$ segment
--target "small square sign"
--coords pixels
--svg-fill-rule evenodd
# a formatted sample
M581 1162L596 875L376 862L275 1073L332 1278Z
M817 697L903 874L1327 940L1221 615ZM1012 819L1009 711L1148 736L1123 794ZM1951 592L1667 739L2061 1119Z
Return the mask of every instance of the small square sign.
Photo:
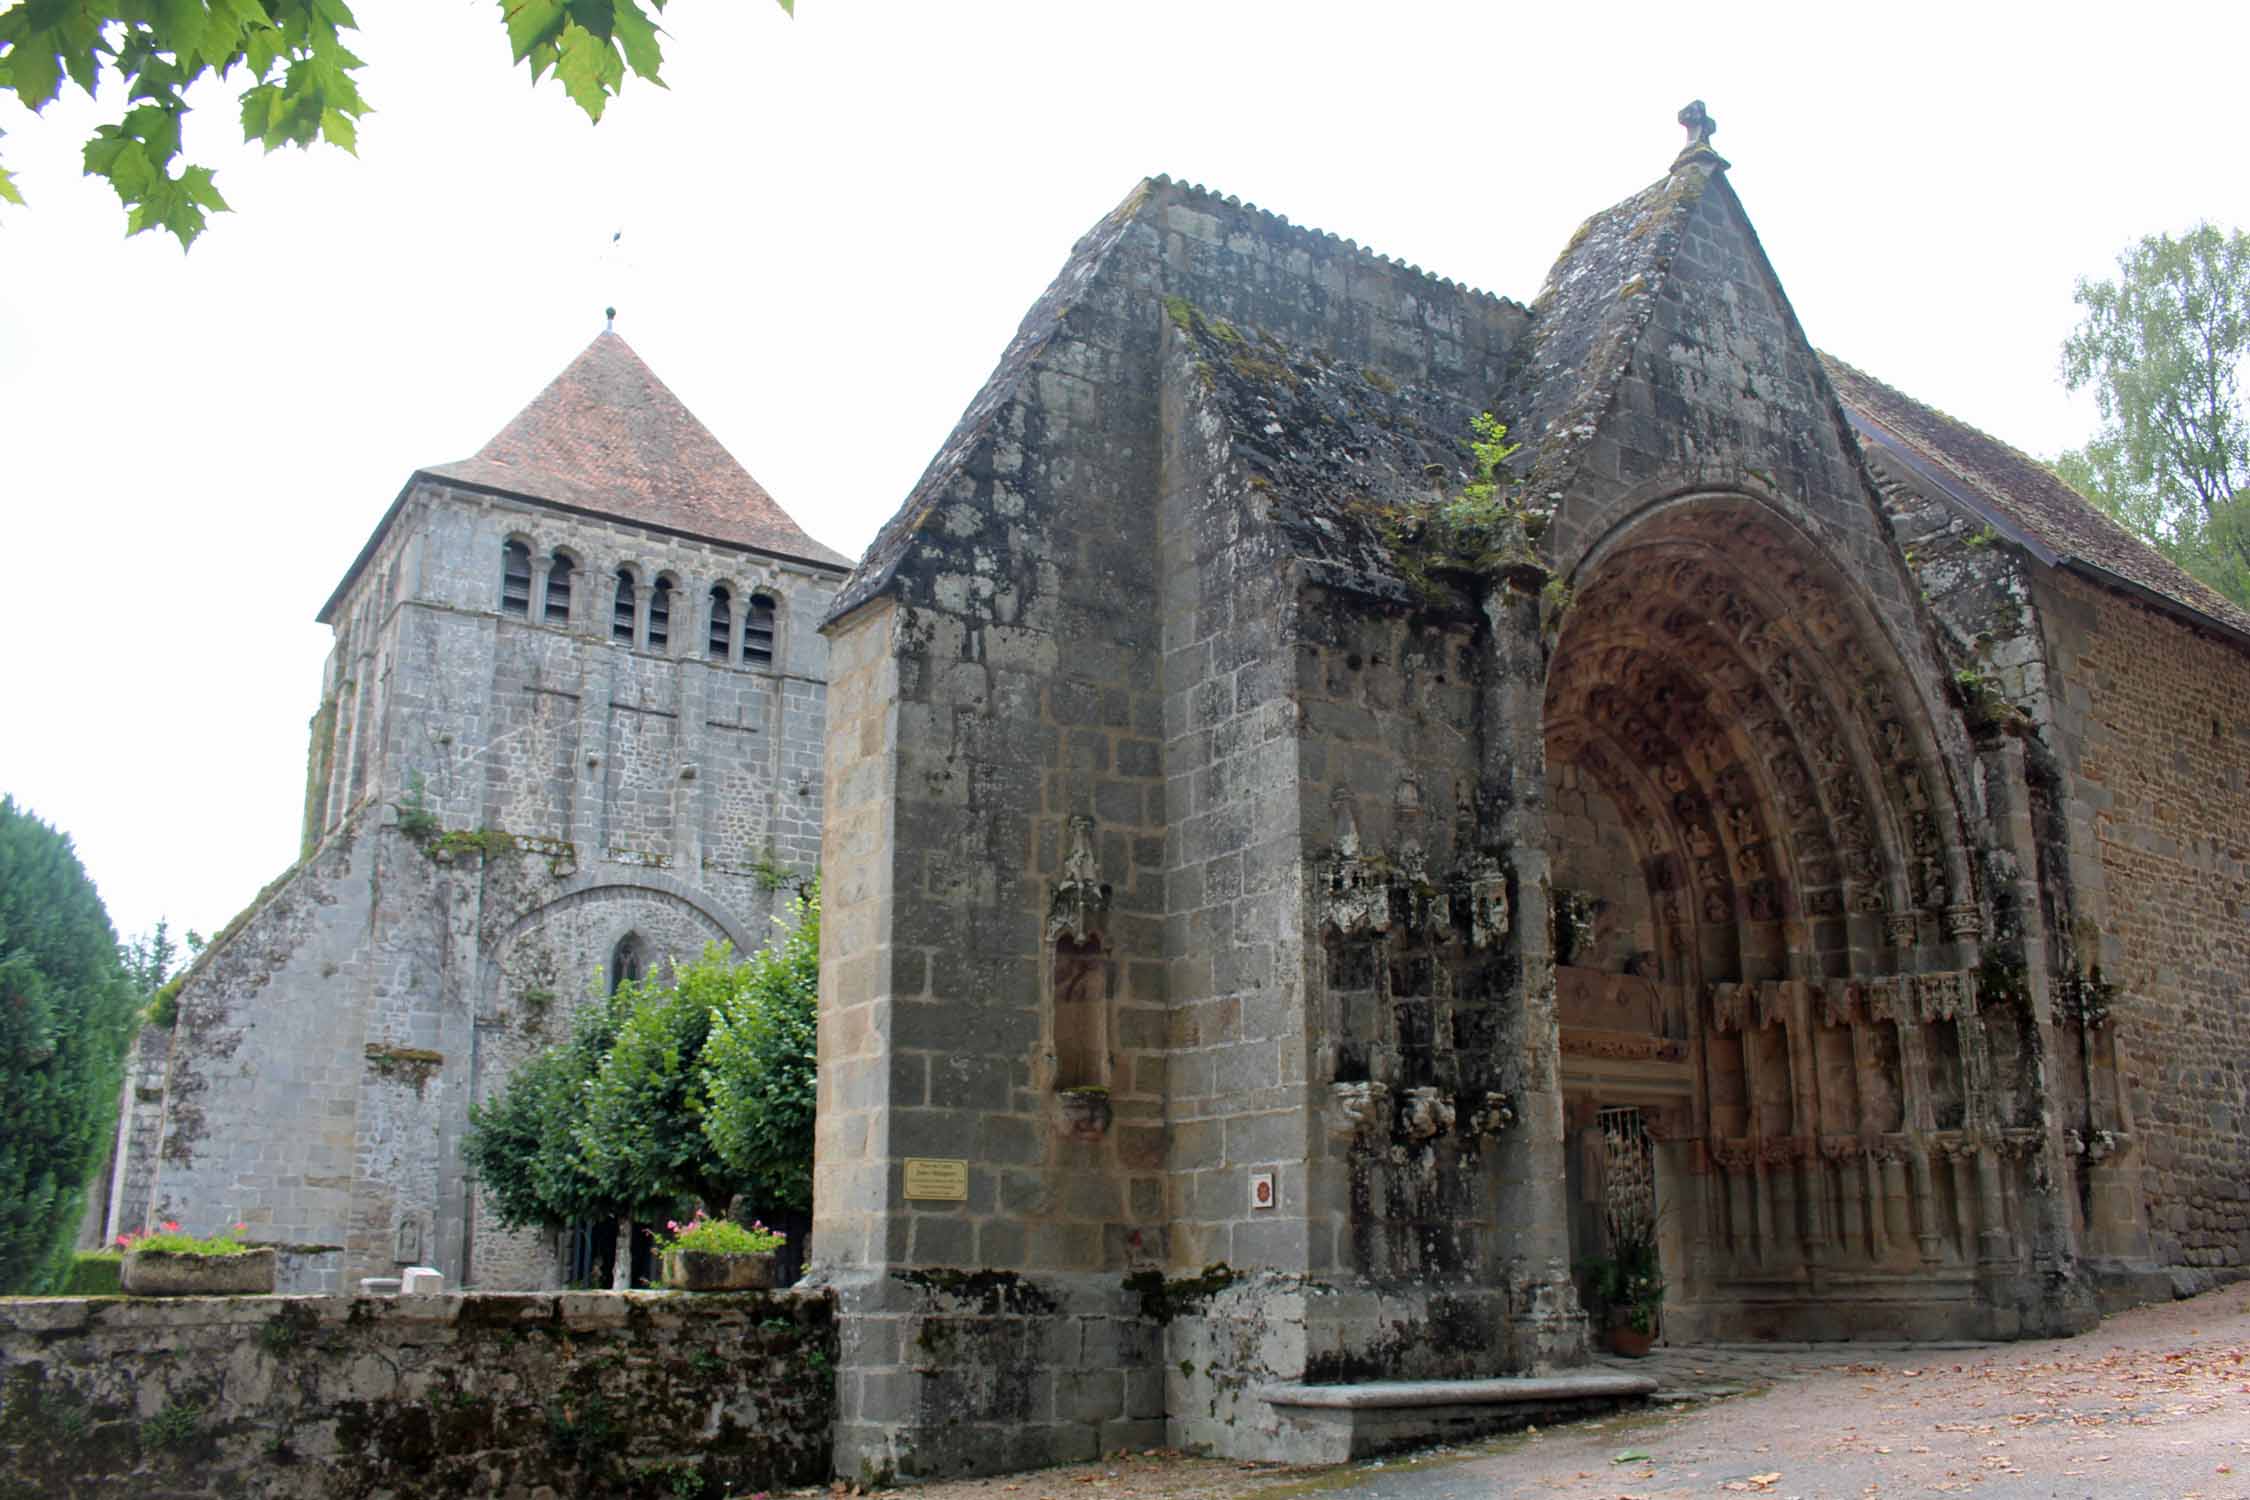
M1271 1170L1250 1173L1250 1206L1252 1210L1270 1210L1277 1206L1276 1174Z

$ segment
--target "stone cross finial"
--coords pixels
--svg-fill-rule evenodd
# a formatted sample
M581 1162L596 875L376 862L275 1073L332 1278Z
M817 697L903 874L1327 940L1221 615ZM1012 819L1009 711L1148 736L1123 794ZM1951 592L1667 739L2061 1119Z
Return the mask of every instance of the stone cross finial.
M1708 113L1704 101L1699 99L1690 102L1678 112L1677 121L1686 129L1688 137L1685 150L1710 149L1710 138L1716 131L1716 123Z

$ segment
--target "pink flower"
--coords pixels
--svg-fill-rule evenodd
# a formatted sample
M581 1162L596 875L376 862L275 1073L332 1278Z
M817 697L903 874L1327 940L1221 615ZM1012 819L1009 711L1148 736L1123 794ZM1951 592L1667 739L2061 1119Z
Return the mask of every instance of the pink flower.
M246 1231L247 1227L246 1222L238 1222L233 1225L233 1232L240 1233Z
M178 1232L180 1228L178 1221L166 1220L161 1227L166 1232Z

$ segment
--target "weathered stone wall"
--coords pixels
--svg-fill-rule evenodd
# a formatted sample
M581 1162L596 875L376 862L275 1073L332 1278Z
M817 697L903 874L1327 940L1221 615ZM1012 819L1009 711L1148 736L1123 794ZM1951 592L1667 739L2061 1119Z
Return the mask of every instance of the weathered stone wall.
M351 1279L421 1262L487 1286L551 1286L558 1272L549 1236L500 1234L482 1212L458 1154L470 1104L492 1097L524 1056L567 1034L574 1009L601 985L620 939L636 936L644 973L724 940L743 951L767 940L795 877L818 867L826 644L813 627L835 581L831 572L421 481L329 617L338 632L314 726L307 822L314 848L188 974L172 1046L155 1211L201 1233L243 1220L256 1240L297 1247L285 1290L338 1291ZM502 548L513 539L533 557L529 608L517 615L501 607ZM778 601L770 662L745 657L747 601L756 590ZM714 652L712 586L731 590L731 623ZM651 605L659 579L673 585L661 640ZM635 576L634 609L616 610L618 570ZM557 557L572 558L568 595L551 588Z
M2250 1261L2250 1133L2246 1133L2245 1089L2250 1086L2250 928L2244 922L2250 871L2250 666L2241 647L2195 632L2173 617L2067 573L2044 575L2038 593L2057 684L2057 749L2065 767L2074 877L2083 898L2073 944L2088 971L2098 964L2109 1018L2091 1030L2092 1066L2114 1069L2124 1094L2119 1116L2090 1124L2124 1134L2122 1167L2136 1167L2156 1264L2225 1273Z
M817 1482L826 1478L836 1345L831 1302L813 1294L483 1295L399 1298L0 1299L0 1497L119 1495L337 1497L454 1495L715 1497Z
M829 754L831 899L824 986L820 1270L845 1291L846 1347L861 1378L846 1381L839 1469L931 1474L1139 1439L1158 1414L1155 1350L1123 1279L1230 1258L1306 1270L1336 1253L1323 1195L1303 1169L1318 1122L1305 1014L1308 846L1300 829L1297 572L1286 494L1254 482L1219 384L1263 379L1273 340L1321 348L1370 400L1437 371L1494 390L1523 311L1193 190L1149 184L1083 242L901 514L869 553L834 625L838 727ZM966 1201L905 1198L902 1163L916 1156L966 1161ZM946 1372L916 1357L923 1328L962 1317L991 1318ZM1007 1304L991 1314L953 1307L957 1283ZM1252 1174L1278 1175L1274 1206L1252 1206ZM845 877L846 850L883 868Z

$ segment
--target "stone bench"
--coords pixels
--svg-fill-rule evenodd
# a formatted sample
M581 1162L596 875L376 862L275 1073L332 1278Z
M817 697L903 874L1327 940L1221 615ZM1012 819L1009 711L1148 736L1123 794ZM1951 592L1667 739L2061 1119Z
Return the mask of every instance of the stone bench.
M1402 1447L1478 1437L1540 1423L1574 1419L1645 1401L1658 1387L1650 1376L1607 1372L1580 1372L1554 1375L1447 1381L1380 1381L1339 1385L1273 1384L1261 1388L1258 1396L1276 1410L1296 1462L1339 1463Z

